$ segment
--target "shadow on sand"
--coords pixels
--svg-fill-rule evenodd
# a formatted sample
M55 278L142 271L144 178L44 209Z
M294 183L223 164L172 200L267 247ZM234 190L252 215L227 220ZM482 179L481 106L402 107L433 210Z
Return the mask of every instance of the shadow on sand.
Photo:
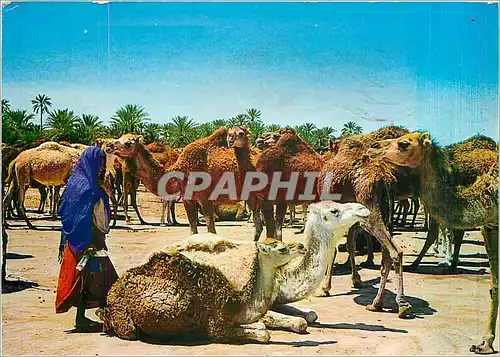
M26 289L37 287L39 286L39 284L35 282L26 281L20 280L7 280L3 282L2 283L2 294L8 294L22 291Z
M312 327L334 329L353 330L372 331L393 332L396 333L408 333L408 330L400 329L388 328L382 325L374 325L362 323L353 323L355 324L347 323L338 323L334 324L322 323L317 323L309 325Z
M33 258L34 256L30 254L26 254L12 253L6 253L6 259L11 259L15 260L20 259L24 259Z
M332 296L330 297L356 295L353 300L359 305L366 306L371 304L379 289L374 286L380 282L380 277L377 278L366 281L361 288L354 288L348 292L330 295ZM406 318L421 318L426 315L432 315L437 311L429 305L428 301L420 298L406 295L406 299L412 306L412 314ZM396 294L386 288L384 296L384 312L388 312L397 313L398 309L396 302L395 304Z

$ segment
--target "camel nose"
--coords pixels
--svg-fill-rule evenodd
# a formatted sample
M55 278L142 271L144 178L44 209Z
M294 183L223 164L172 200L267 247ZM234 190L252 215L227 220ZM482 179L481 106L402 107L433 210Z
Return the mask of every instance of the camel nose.
M262 149L262 148L264 145L264 139L260 138L257 138L256 141L256 147L260 149Z

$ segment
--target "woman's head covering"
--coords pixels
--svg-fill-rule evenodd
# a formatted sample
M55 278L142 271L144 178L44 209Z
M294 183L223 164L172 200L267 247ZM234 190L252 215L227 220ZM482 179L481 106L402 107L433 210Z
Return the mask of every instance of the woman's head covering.
M65 241L68 241L70 247L75 254L85 249L92 243L93 237L93 231L92 227L93 217L93 206L101 199L103 199L109 219L111 215L107 194L99 186L97 182L100 170L106 159L106 154L101 148L94 146L89 146L82 154L72 173L62 197L61 205L58 212L61 217L62 225L62 240L61 244L63 249Z

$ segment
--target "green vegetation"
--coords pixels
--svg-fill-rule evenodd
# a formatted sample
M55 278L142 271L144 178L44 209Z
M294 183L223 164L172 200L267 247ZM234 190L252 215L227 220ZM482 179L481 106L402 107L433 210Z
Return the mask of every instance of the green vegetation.
M280 125L264 123L261 110L254 108L248 109L244 112L227 119L219 118L209 122L201 123L187 116L174 116L165 124L154 122L143 106L132 104L128 104L118 109L110 119L107 126L98 116L88 113L78 114L68 108L62 108L52 109L52 99L44 94L39 94L31 101L33 113L24 110L12 109L8 100L2 99L2 142L9 145L22 146L42 137L58 141L62 140L90 145L99 137L118 137L127 133L137 133L143 135L146 143L161 141L175 148L180 148L199 138L208 136L219 128L226 126L245 125L250 129L252 143L256 140L258 136L267 131L276 131L281 129ZM335 139L334 134L338 131L331 127L318 127L313 123L304 123L294 128L302 138L314 147L327 146L329 139ZM347 122L342 129L342 136L359 133L363 130L354 122ZM35 124L35 115L40 115L40 125ZM45 114L46 124L42 125Z

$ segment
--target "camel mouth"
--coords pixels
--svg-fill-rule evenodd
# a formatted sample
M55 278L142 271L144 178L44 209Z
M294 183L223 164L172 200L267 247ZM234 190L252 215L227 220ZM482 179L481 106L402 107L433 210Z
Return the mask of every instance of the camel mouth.
M259 149L263 149L265 145L265 141L262 139L258 138L256 141L255 146Z

